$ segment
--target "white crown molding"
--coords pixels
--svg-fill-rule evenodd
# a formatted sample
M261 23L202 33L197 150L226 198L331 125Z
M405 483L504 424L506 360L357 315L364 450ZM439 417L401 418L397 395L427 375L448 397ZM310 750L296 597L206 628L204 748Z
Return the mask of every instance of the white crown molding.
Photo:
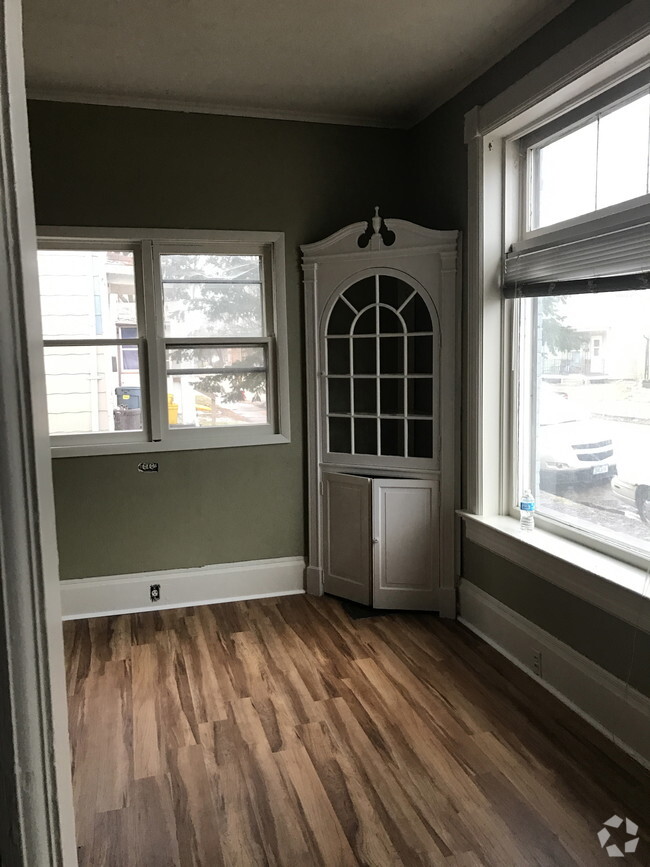
M301 556L272 559L221 564L188 569L168 570L60 581L63 620L113 615L190 606L304 593L305 560ZM155 602L150 601L150 584L160 584L160 598Z
M566 705L646 767L650 769L650 743L647 734L650 723L650 699L627 684L465 579L461 579L459 591L460 610L459 621L522 670ZM541 676L536 675L532 669L533 649L541 652Z
M150 97L143 97L135 95L99 94L91 92L62 90L42 88L28 88L27 96L29 100L154 110L273 120L388 129L406 129L405 125L399 120L390 120L359 115L335 115L288 110L275 110L253 107L247 107Z

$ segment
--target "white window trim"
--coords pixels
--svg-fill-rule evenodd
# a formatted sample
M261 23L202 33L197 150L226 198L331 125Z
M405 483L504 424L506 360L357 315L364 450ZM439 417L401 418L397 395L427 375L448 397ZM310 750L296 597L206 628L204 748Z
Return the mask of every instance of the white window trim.
M503 250L520 232L520 174L511 170L520 155L511 142L648 67L650 54L650 26L646 0L635 0L528 74L485 106L473 108L465 117L465 141L468 147L468 350L466 384L467 392L467 494L466 527L470 539L595 604L620 616L620 592L626 591L629 606L639 605L639 594L647 593L648 566L638 563L622 564L618 557L597 552L581 543L538 528L525 536L518 531L518 521L511 512L512 492L511 449L516 442L511 410L514 371L512 347L512 306L503 304L500 286ZM597 216L610 226L630 218L624 206L618 213ZM551 566L544 566L540 548L552 554ZM590 576L589 582L575 580L580 570ZM650 600L645 599L641 608L650 615ZM575 225L576 236L585 231L583 223ZM557 569L557 561L563 561L566 567ZM579 593L576 587L591 588Z
M150 401L151 430L139 432L113 432L105 434L88 434L89 442L83 442L80 436L63 443L59 436L51 437L52 457L122 454L135 454L289 443L290 437L289 377L284 234L279 232L245 232L127 228L42 226L37 229L39 242L46 246L62 248L76 243L91 247L108 244L121 248L137 245L146 253L173 248L182 251L192 250L193 245L210 245L213 250L225 252L270 252L264 261L268 271L264 276L271 284L272 302L266 302L267 336L257 342L266 343L276 356L268 364L269 424L219 429L164 430L161 408L165 389L164 373L161 369L162 333L160 304L157 298L151 268L143 268L136 255L135 267L141 269L142 291L148 298L147 309L156 311L158 321L155 327L147 326L147 333L139 338L140 345L144 346L149 374L142 386ZM138 292L138 308L143 303Z

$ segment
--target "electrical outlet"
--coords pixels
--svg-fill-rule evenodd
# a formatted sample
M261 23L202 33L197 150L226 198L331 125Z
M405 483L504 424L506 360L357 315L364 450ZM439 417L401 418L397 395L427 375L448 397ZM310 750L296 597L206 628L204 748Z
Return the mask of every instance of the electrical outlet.
M150 587L150 602L156 602L160 600L161 592L160 588L160 584L151 584Z
M532 658L532 668L534 673L539 677L543 677L542 670L542 654L541 650L537 649L533 649Z

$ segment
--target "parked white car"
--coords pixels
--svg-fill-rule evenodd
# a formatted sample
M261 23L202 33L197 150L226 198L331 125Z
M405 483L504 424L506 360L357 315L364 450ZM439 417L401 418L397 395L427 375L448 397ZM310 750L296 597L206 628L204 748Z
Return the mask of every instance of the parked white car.
M613 442L606 424L599 420L592 418L566 396L557 393L542 382L539 398L539 436L537 446L541 488L554 493L563 487L578 484L592 484L611 479L617 471Z

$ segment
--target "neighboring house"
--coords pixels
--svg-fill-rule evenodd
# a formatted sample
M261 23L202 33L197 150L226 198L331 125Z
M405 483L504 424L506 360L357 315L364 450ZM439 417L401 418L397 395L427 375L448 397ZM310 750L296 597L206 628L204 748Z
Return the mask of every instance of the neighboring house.
M46 344L46 370L51 433L78 433L115 430L116 389L139 389L139 376L137 346L99 345L74 345L73 341L136 338L132 253L45 250L39 252L39 271L41 290L43 331Z
M568 296L562 307L563 325L574 330L581 343L580 347L563 352L544 352L543 363L543 374L603 376L609 379L620 379L640 381L646 378L646 337L650 335L650 300L647 292L627 292L613 295L597 294L589 297L586 304L584 296Z

